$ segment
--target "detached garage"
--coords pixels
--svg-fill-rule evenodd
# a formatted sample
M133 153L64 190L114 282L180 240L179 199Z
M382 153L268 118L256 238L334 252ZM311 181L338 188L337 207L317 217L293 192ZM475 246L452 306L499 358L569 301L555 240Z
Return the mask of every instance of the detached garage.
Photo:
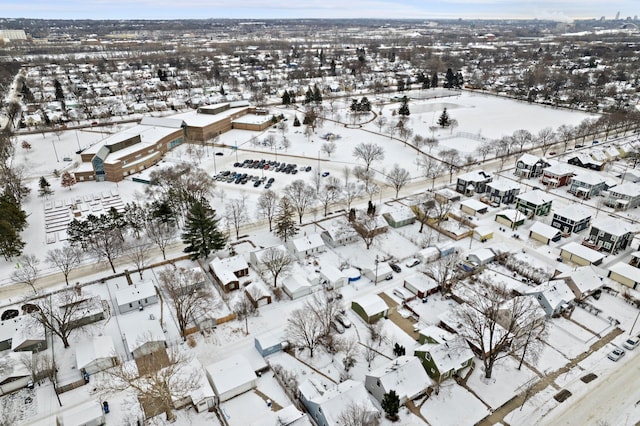
M613 265L609 268L609 272L608 277L617 282L624 285L632 288L637 289L640 282L640 269L637 268L629 264L622 262L620 262Z
M404 287L419 298L423 298L434 293L438 291L438 285L433 279L429 277L424 274L416 274L405 278L404 283Z
M529 238L536 240L548 245L551 242L556 242L560 241L562 235L559 229L555 228L551 226L538 221L536 221L531 227L529 233Z
M220 403L226 401L234 397L257 387L257 377L253 368L245 356L237 355L225 359L216 363L208 365L206 368L208 379Z
M382 298L374 294L370 294L358 298L352 302L352 309L366 322L370 324L377 322L381 318L386 316L388 312L388 306Z

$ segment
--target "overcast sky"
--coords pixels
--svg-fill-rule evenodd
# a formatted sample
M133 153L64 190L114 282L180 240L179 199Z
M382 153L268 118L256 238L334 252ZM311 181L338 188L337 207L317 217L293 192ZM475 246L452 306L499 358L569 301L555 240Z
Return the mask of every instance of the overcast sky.
M262 19L273 18L388 18L392 19L413 18L417 19L458 18L529 18L567 20L578 18L598 18L602 16L612 20L619 11L621 19L640 14L640 0L422 0L231 0L2 0L0 7L0 17L10 17L80 19L147 19L222 18Z

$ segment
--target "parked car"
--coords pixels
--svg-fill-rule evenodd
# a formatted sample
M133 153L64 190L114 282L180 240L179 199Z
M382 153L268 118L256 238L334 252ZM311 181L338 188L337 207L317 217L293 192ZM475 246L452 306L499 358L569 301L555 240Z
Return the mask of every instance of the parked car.
M350 328L352 324L351 323L351 322L345 314L340 313L335 316L336 320L346 328Z
M342 334L345 332L345 327L339 322L335 320L331 322L332 327L339 333Z
M330 172L323 172L322 175L322 177L328 177L330 174Z
M625 352L623 349L617 348L608 354L608 358L613 361L617 361L622 358L625 354Z
M420 262L420 260L416 258L411 258L406 261L405 265L407 268L411 268L417 266Z
M623 344L624 347L629 350L634 350L639 344L640 346L640 338L636 337L629 337Z
M401 272L401 268L398 264L394 263L390 263L389 265L394 272L399 273Z
M408 290L406 290L402 288L396 288L393 290L393 294L400 299L404 301L405 300L410 298L412 296L411 295Z

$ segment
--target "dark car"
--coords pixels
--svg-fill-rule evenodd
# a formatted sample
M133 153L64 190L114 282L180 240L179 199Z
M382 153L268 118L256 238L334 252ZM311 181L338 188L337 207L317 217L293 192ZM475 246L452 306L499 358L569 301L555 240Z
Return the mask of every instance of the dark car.
M401 272L401 268L398 264L394 263L390 263L389 265L394 272L399 273Z

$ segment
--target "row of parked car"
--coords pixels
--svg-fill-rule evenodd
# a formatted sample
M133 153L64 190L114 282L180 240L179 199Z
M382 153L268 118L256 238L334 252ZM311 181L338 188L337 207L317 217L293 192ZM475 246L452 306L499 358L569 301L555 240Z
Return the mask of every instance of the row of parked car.
M296 174L300 171L310 172L312 170L311 166L301 167L299 170L297 164L293 163L289 163L274 161L270 161L262 159L261 160L245 159L242 163L238 162L234 163L234 167L241 168L245 168L266 170L285 173L286 174Z
M640 345L640 336L633 336L635 337L630 337L623 343L623 347L629 350L633 350ZM613 361L617 361L623 357L627 353L621 348L617 348L609 353L608 358Z
M265 183L264 189L269 189L275 180L276 179L272 177L267 179L266 177L262 177L255 175L248 175L247 173L231 172L227 170L219 172L217 175L213 176L215 180L221 182L232 183L245 185L249 182L253 182L253 186L257 188L264 183Z

